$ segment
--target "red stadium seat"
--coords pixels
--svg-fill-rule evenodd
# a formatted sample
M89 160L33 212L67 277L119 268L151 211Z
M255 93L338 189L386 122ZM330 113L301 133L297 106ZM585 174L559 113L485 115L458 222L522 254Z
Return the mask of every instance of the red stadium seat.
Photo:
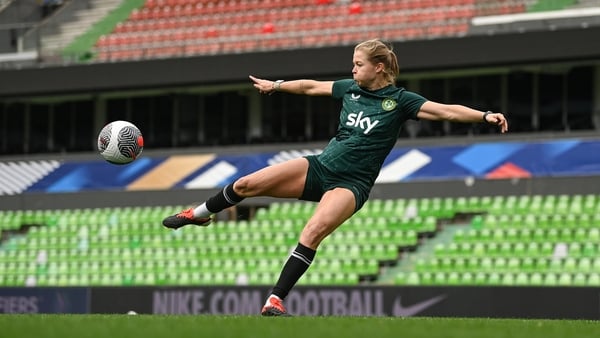
M360 3L356 2L354 3L352 3L349 7L349 14L358 14L362 13L362 6Z
M144 55L162 57L171 52L190 54L248 51L254 48L296 48L300 46L315 46L353 43L361 39L378 36L391 40L462 35L468 31L469 19L476 15L489 14L518 13L526 10L524 0L504 1L500 2L484 1L475 6L475 0L381 0L340 2L332 0L147 0L143 7L132 12L127 20L117 25L112 33L99 39L95 46L100 50L108 46L126 46L128 50L140 50L153 43L163 44L174 41L187 46L180 50L163 46ZM213 40L208 47L187 42L206 39ZM132 53L111 53L110 59L121 56L128 56ZM216 41L227 36L227 44ZM263 37L272 36L267 44ZM107 54L103 52L102 57L106 58Z
M270 34L275 32L275 26L273 23L269 22L263 24L261 31L262 33L266 34Z

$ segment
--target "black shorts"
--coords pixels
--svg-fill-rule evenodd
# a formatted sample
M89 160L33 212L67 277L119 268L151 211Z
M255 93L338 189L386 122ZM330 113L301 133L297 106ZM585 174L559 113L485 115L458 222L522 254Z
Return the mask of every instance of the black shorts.
M352 177L338 175L337 173L330 170L320 163L316 155L309 155L304 157L309 161L309 165L304 190L299 200L319 202L324 193L335 188L345 188L349 190L354 194L355 200L355 212L361 209L364 204L368 199L371 188L372 187L352 180Z

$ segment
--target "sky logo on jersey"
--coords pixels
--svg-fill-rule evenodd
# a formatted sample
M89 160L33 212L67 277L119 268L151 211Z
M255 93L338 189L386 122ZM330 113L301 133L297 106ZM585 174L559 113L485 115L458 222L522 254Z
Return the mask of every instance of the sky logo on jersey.
M348 120L345 125L351 126L358 127L364 130L363 134L368 134L379 122L379 120L371 121L370 117L363 117L363 111L360 111L358 114L352 113L348 115Z
M387 98L382 101L382 108L386 111L390 111L396 108L397 104L397 103L394 99L390 98Z

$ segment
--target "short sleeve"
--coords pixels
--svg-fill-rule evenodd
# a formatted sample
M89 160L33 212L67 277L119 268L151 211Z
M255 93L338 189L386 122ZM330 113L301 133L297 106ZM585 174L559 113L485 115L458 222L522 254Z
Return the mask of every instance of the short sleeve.
M337 99L341 99L351 86L355 83L354 80L350 79L342 79L344 80L340 80L334 81L332 89L332 97L336 98Z
M428 101L427 99L420 95L413 92L407 91L403 91L401 96L402 108L404 112L408 115L410 119L417 120L417 114L424 103Z

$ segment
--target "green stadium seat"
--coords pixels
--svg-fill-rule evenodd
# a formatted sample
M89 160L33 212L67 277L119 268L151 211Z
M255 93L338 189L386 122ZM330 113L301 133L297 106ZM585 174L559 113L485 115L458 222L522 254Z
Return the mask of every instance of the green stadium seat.
M600 273L600 257L596 257L593 259L592 266L592 272L595 273Z
M527 248L526 243L520 242L518 242L513 245L513 255L517 257L525 257Z
M475 274L474 279L474 284L482 286L483 285L487 285L488 283L487 276L486 274L482 272L479 272Z
M472 247L472 252L473 256L478 257L482 257L487 255L487 253L486 246L482 243L475 243Z
M515 284L515 275L511 273L504 273L501 278L501 285L508 286L516 285Z
M454 259L453 264L452 270L456 272L465 272L467 269L467 262L465 258L459 257Z
M514 285L525 286L529 285L530 283L528 274L523 272L520 272L516 274L514 282Z
M535 272L529 275L529 285L540 286L543 284L543 276L542 274L538 272Z
M523 226L528 229L535 229L537 226L537 219L535 215L533 214L526 214L523 218L522 226Z
M546 273L543 278L543 285L548 286L554 286L558 285L558 278L556 274L551 272L550 273Z
M514 228L508 228L510 229L506 229L505 232L506 240L513 243L520 241L521 239L519 232Z
M501 257L497 258L496 258L493 263L493 271L500 272L506 271L507 269L507 261L505 258Z
M583 273L576 273L573 277L572 281L572 285L575 286L586 286L587 284L587 279L585 274Z
M475 283L474 277L472 273L468 272L465 272L460 274L460 279L458 284L463 285L474 285Z
M545 214L540 214L539 212L535 213L533 213L537 215L537 224L536 228L543 229L541 230L546 229L550 227L550 220L549 216Z
M515 273L514 272L522 271L521 270L521 262L519 258L512 257L507 260L506 269L507 271Z
M490 229L496 229L498 226L498 220L496 216L491 214L487 215L483 218L482 228L483 227Z
M451 258L447 257L443 257L440 262L439 269L440 270L446 272L453 271L454 269L453 262Z
M543 258L537 258L535 261L535 269L533 269L537 272L544 272L549 271L550 261L549 259Z
M578 242L573 242L568 245L568 250L569 256L576 257L580 257L582 254L582 247L580 243Z
M397 272L394 277L394 284L397 285L404 285L408 284L408 273L401 271L399 272Z
M496 257L501 255L500 247L501 246L497 243L491 242L493 243L488 243L485 247L485 255L491 257Z
M419 273L414 272L410 272L406 278L406 284L409 285L419 285L421 284L420 275Z
M459 245L458 252L458 256L461 257L468 257L472 255L473 251L473 244L469 243L460 243Z
M341 267L340 266L340 271L345 273L347 274L352 273L356 273L355 263L354 260L344 259L340 259Z
M445 255L450 257L454 257L459 256L460 250L459 244L455 243L456 242L452 242L445 245Z
M600 273L593 273L588 275L587 284L589 286L593 286L595 287L600 286Z
M557 285L564 286L571 286L572 284L572 277L570 273L562 273L558 276Z
M569 258L564 259L563 270L567 272L577 272L578 270L577 261L576 259L572 257L567 257Z
M465 260L465 271L473 272L477 272L481 270L480 261L480 259L476 257L471 257L467 256L467 258Z
M600 243L600 228L591 228L593 229L589 229L588 232L587 240L592 243Z
M549 265L548 267L549 271L556 272L560 272L563 270L563 266L564 262L563 259L550 259L549 261Z
M487 284L490 285L501 285L501 276L499 273L495 272L491 272L488 276L487 280Z
M541 242L540 253L540 257L548 257L552 256L555 247L554 243L547 242L543 242L542 244Z
M491 241L492 240L497 243L503 243L505 240L505 233L504 229L498 228L494 229L494 231L493 229Z
M521 269L522 271L527 272L534 272L536 268L535 266L535 262L534 258L530 257L525 257L520 261Z
M567 240L562 238L562 235L560 231L559 232L560 225L555 228L548 229L545 234L545 238L547 242L555 243L561 241L566 242Z
M512 243L504 242L503 244L502 242L499 248L499 252L502 257L511 257L513 254L513 248L511 244Z
M447 278L446 283L448 285L453 285L453 286L462 284L461 283L461 281L460 274L457 272L451 272L447 274Z
M472 229L480 229L482 228L484 224L484 220L482 216L480 215L476 215L471 219L471 223L470 224Z
M417 272L426 272L431 270L430 267L429 261L427 259L421 258L419 259L417 259L414 263L414 270Z
M594 226L591 215L589 214L585 214L585 213L578 216L576 228L581 229L588 229Z
M416 279L413 275L413 282L416 281L421 285L434 285L434 272L425 272L423 273L418 273ZM411 277L409 274L409 279L410 281ZM416 284L412 284L412 283L409 285L418 285Z
M559 240L562 242L569 243L573 241L574 237L574 233L573 229L570 229L564 228L559 230Z
M448 284L447 277L446 273L442 272L437 272L433 273L433 278L432 283L435 285L446 285Z
M579 272L588 273L592 272L592 261L591 259L587 257L583 257L578 260L575 272Z

